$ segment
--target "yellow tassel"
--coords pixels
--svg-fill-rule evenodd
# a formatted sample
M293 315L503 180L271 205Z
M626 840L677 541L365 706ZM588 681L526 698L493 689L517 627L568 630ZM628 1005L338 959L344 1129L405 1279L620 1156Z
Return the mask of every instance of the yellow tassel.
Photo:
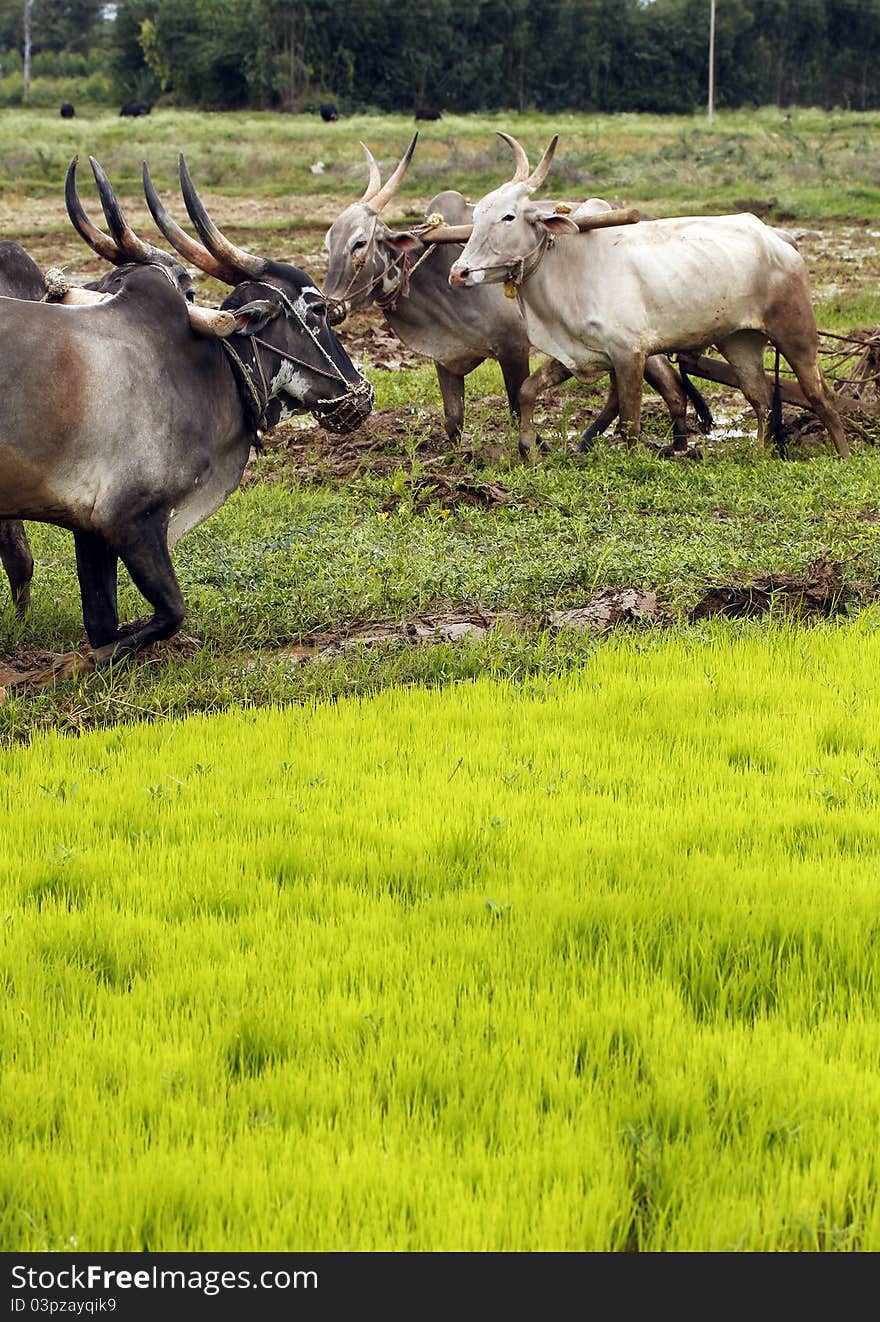
M503 289L505 296L510 299L516 298L517 294L517 287L513 280L504 281Z
M560 202L555 205L554 214L562 215L566 215L570 213L572 209L570 204L564 202Z

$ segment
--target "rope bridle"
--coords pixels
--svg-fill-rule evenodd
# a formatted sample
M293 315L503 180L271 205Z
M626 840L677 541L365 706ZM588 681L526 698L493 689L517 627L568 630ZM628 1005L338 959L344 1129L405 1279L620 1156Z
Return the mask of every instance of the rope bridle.
M509 262L500 262L479 267L469 267L468 271L497 271L506 269L507 274L503 284L506 297L515 298L520 286L535 273L549 249L554 246L555 238L549 231L545 229L532 249L519 258Z
M268 381L260 349L266 350L307 371L342 383L345 387L344 392L314 406L309 410L331 430L348 431L360 420L362 405L373 400L373 387L361 373L355 386L348 382L298 308L284 291L267 281L259 280L254 282L272 291L279 299L285 312L295 318L310 338L329 368L318 366L255 335L242 337L252 348L253 364L246 363L234 345L226 337L220 340L245 389L247 406L258 449L262 448L261 441L267 422L267 412L272 399L277 397ZM254 374L259 377L259 388Z
M415 262L411 264L408 252L389 258L377 273L359 286L353 284L364 267L371 252L375 248L376 232L379 216L374 214L369 235L362 250L352 256L352 275L341 296L327 300L332 324L338 324L345 319L350 301L360 294L369 295L393 271L398 276L397 281L391 289L373 297L373 302L382 312L394 312L399 298L408 297L411 277L422 263L435 251L437 244L429 244ZM412 233L418 236L434 227L442 218L432 216L426 224L412 228Z

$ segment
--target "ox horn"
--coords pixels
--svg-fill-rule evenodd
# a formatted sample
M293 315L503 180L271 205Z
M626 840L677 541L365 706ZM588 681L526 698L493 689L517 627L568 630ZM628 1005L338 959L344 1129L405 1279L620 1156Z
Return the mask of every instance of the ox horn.
M89 246L103 258L115 266L125 264L126 258L117 245L92 222L81 203L76 186L75 174L79 156L75 154L68 166L65 183L65 201L70 220L76 230Z
M558 141L558 134L551 139L538 164L527 180L528 185L531 190L535 190L544 182L554 155Z
M235 316L227 310L204 308L190 303L187 310L191 327L195 333L207 336L226 338L235 331Z
M266 259L251 254L233 244L221 234L208 215L193 185L182 152L179 156L179 173L185 204L191 219L203 243L213 257L238 271L239 275L235 283L246 277L258 277L266 272L268 264Z
M496 131L498 136L508 144L514 153L516 161L516 168L511 182L522 182L528 179L530 172L530 167L526 153L522 146L513 137L502 131Z
M366 157L369 169L369 181L365 191L360 200L363 203L369 203L374 195L381 189L381 175L374 157L369 148L361 140L360 145Z
M418 133L415 133L403 157L392 174L378 192L369 199L371 207L378 214L390 200L397 190L405 174L411 160L418 138Z
M530 167L526 153L522 146L511 136L501 131L497 131L498 135L510 146L514 153L516 161L516 168L511 182L525 182L531 191L538 189L546 177L558 142L558 134L554 136L534 170L530 172Z
M96 159L89 155L89 161L97 186L103 210L112 234L120 253L125 260L138 263L158 263L164 265L175 262L170 255L141 239L128 225L113 188L104 170Z
M153 184L146 160L142 166L142 175L145 198L149 209L158 228L179 254L205 273L229 285L236 285L242 277L237 270L213 257L207 249L188 234L174 221L161 201Z

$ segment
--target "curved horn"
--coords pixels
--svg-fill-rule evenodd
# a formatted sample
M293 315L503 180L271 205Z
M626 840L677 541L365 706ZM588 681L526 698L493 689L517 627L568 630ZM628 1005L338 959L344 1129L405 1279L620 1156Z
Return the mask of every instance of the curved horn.
M516 168L511 182L522 182L528 179L530 171L529 163L525 150L513 137L501 131L496 131L498 136L502 138L510 147L514 153L516 160Z
M405 154L392 174L378 192L370 200L370 204L377 214L381 211L395 193L401 182L408 167L414 151L418 137L418 131L413 136Z
M146 161L143 161L142 174L145 197L148 207L159 230L178 252L200 270L226 284L235 285L240 280L240 274L211 255L205 247L190 236L173 220L161 201L153 184Z
M108 177L97 160L89 155L89 162L96 181L103 210L114 239L121 253L127 260L140 263L155 262L165 265L175 260L170 255L139 238L129 226Z
M381 189L381 177L379 168L369 148L362 142L359 143L362 148L366 157L369 168L369 181L366 189L360 201L365 203L370 202L371 198Z
M103 258L116 266L125 264L126 258L115 243L90 220L79 198L76 186L75 174L79 155L74 155L68 167L65 182L65 201L70 220L76 230L89 246Z
M268 264L266 260L237 247L221 234L208 215L196 191L188 172L183 154L179 154L179 170L181 185L187 210L200 237L211 255L239 272L237 283L245 277L258 277L266 271Z
M547 174L554 155L558 140L558 134L553 137L538 164L527 180L528 187L534 191L542 184Z

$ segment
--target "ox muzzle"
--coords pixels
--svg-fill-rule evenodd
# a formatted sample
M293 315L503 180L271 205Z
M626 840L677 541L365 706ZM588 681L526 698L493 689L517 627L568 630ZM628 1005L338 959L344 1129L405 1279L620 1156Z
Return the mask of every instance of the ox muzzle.
M311 412L322 427L338 434L347 434L357 429L372 412L375 402L374 386L363 376L359 382L343 395L324 404L313 406Z

